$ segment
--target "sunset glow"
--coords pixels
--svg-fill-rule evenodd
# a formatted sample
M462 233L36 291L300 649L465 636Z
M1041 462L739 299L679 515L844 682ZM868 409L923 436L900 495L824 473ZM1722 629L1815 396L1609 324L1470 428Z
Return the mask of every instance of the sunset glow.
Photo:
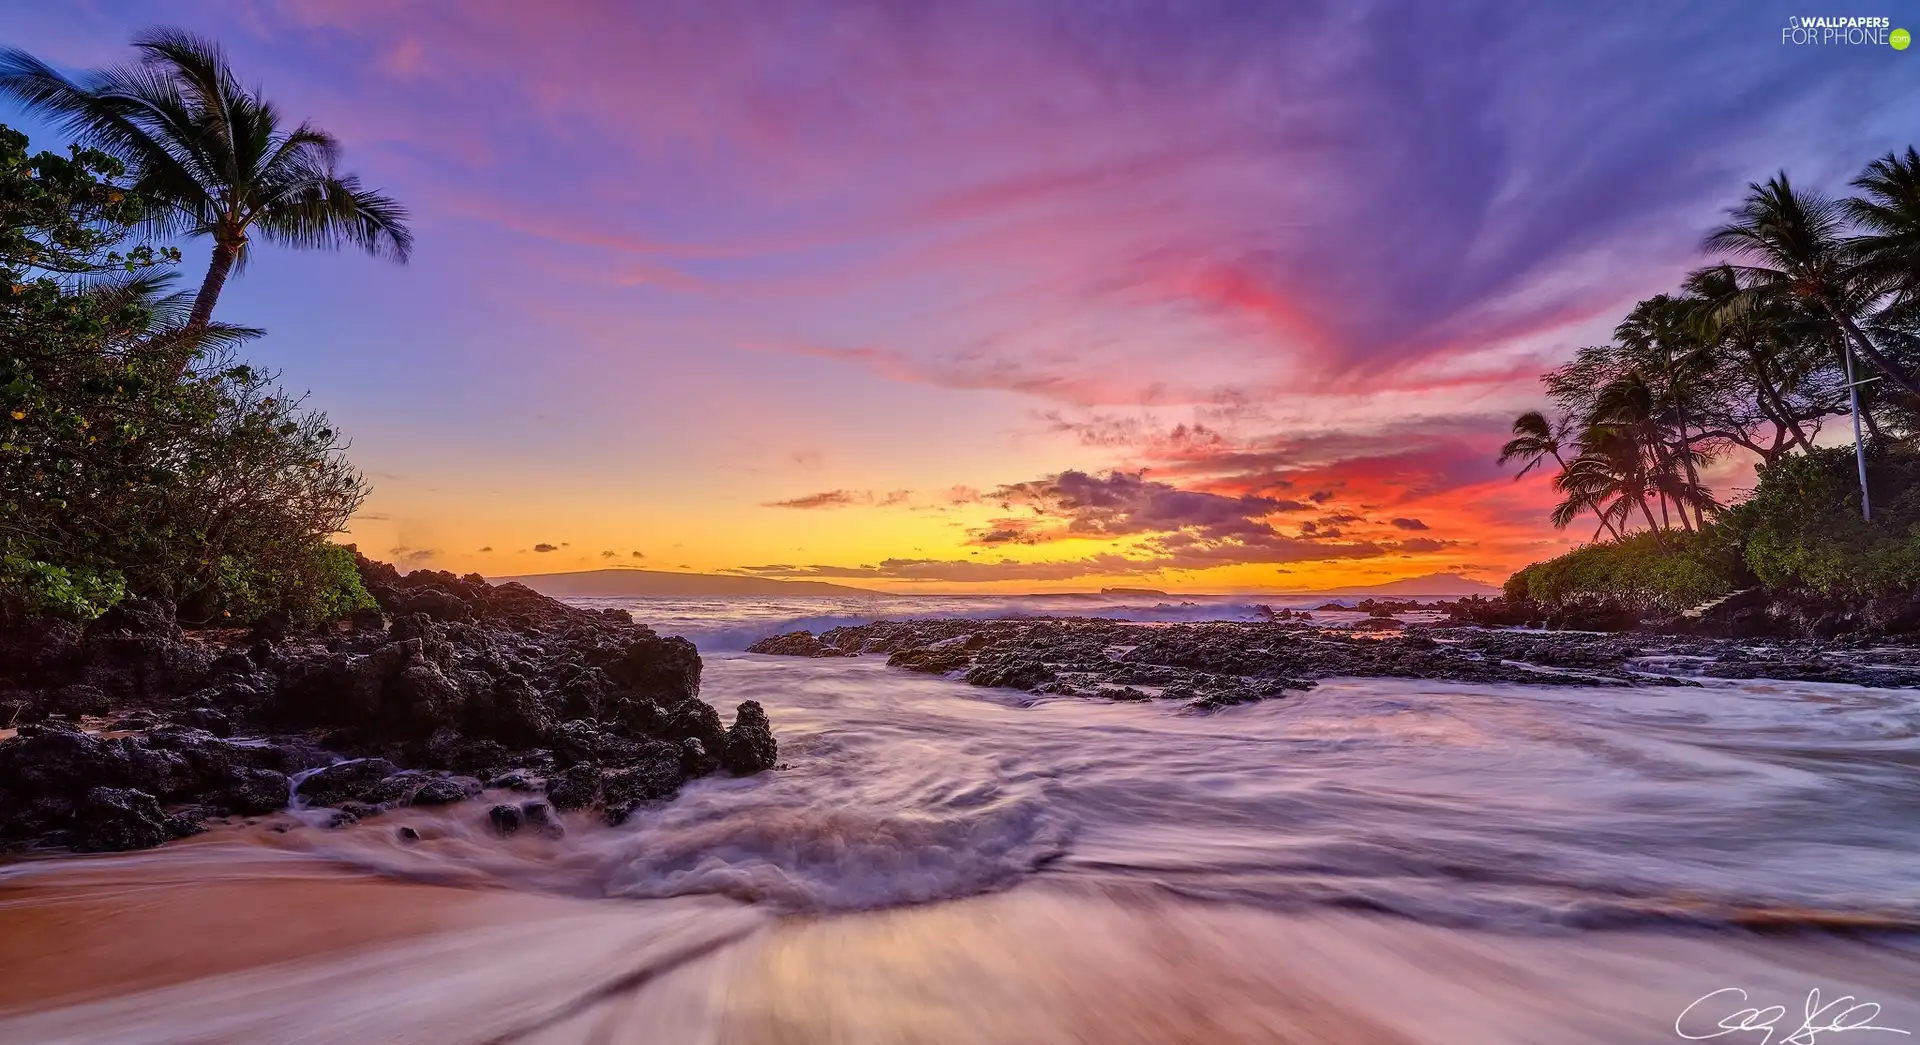
M1773 45L1786 7L1729 5L1722 16L1603 16L1539 5L1428 16L1426 7L1194 5L1163 13L1075 4L830 4L396 3L256 0L168 5L167 20L217 34L272 95L350 142L348 166L414 208L412 264L281 251L237 278L221 302L225 320L269 328L259 354L340 423L375 490L345 539L395 563L498 576L619 566L820 579L895 591L1057 591L1123 584L1190 592L1309 590L1447 573L1489 582L1592 537L1591 524L1553 531L1546 474L1516 482L1493 461L1515 413L1539 404L1538 374L1609 331L1626 307L1699 265L1699 239L1746 183L1784 165L1806 184L1835 184L1917 132L1895 80L1911 81L1916 59ZM70 69L120 61L128 34L158 15L143 3L29 5L10 14L9 41ZM15 120L47 148L55 133L29 117ZM1751 473L1726 460L1715 474L1736 487Z

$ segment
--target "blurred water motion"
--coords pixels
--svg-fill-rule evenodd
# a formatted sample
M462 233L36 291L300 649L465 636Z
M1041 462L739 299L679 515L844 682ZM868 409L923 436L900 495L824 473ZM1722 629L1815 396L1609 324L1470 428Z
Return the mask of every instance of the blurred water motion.
M66 905L67 928L55 931L45 908L6 907L8 968L24 954L20 930L35 934L42 961L80 975L65 984L43 971L27 999L10 982L0 998L8 1008L52 1002L57 1007L0 1018L0 1041L47 1043L325 1042L726 1043L1171 1043L1630 1042L1673 1040L1673 1021L1698 995L1731 984L1798 1010L1810 986L1883 1003L1882 1026L1920 1027L1920 956L1891 943L1823 936L1785 938L1630 931L1539 937L1492 934L1355 914L1288 915L1227 906L1078 895L1044 886L958 902L859 915L777 920L747 906L698 898L614 904L429 887L317 879L274 884L271 874L233 883L180 880L146 886L124 877L146 912L72 931L93 909L129 899L108 889ZM222 909L251 907L264 889L279 912L250 925L223 925ZM115 996L84 968L113 972L147 989ZM242 933L243 966L222 959ZM396 918L408 932L385 939Z
M1913 693L1806 684L1718 683L1691 690L1516 689L1377 680L1331 683L1303 697L1199 717L1156 706L1033 698L889 672L875 662L810 663L710 656L706 695L723 707L749 697L769 705L791 769L759 779L710 781L616 829L576 820L565 838L493 838L476 807L398 812L343 831L259 826L147 853L0 866L0 1042L1077 1043L1643 1042L1680 1040L1674 1022L1697 998L1730 986L1782 1011L1770 1041L1859 1043L1906 1040L1888 1030L1826 1030L1796 1039L1810 989L1882 1005L1874 1026L1920 1032L1919 701ZM1721 994L1694 1009L1687 1031L1708 1034L1740 1007ZM1759 1043L1759 1027L1715 1040Z

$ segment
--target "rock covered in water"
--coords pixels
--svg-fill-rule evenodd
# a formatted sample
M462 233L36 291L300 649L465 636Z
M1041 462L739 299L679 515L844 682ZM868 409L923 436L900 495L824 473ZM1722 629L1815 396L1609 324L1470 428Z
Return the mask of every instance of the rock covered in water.
M336 806L349 800L380 801L376 791L384 782L398 775L400 769L390 761L380 758L368 758L343 762L318 771L302 780L295 790L296 796L315 806Z
M778 747L770 723L762 705L752 699L741 702L736 712L735 721L726 734L723 761L729 771L737 776L751 775L774 767L778 759Z
M284 808L289 802L292 789L287 775L273 770L248 767L237 767L227 788L218 794L219 802L237 814L245 816L263 815Z
M519 808L523 821L543 836L551 838L559 837L565 834L564 826L556 814L552 806L545 802L535 801L521 802Z
M1072 618L889 621L834 629L823 638L840 648L889 656L889 663L913 670L938 658L941 668L958 663L967 683L1040 693L1128 700L1138 694L1182 702L1194 711L1213 711L1309 689L1318 678L1389 677L1523 685L1697 686L1694 676L1845 682L1881 687L1920 687L1920 644L1884 639L1819 640L1768 638L1752 646L1739 639L1666 634L1493 630L1467 626L1383 621L1390 630L1370 633L1351 624L1321 626L1276 616L1269 620L1144 626L1111 620ZM1724 614L1780 613L1777 601L1762 612L1750 601L1730 600ZM1490 600L1461 600L1472 611L1498 615Z
M547 798L555 809L566 811L586 808L600 801L601 793L600 781L601 773L596 765L582 763L547 778L545 786Z
M899 650L889 656L888 665L926 674L946 674L966 669L971 665L973 657L970 651L962 645L948 642L931 647Z
M681 763L679 747L668 744L655 745L629 766L603 772L600 781L604 816L609 824L623 823L641 805L674 797L686 779Z
M468 777L437 777L428 780L412 792L406 804L417 806L451 805L471 798L478 797L482 789L478 781Z
M807 631L796 631L760 640L748 647L746 652L750 653L817 658L826 658L852 656L856 654L823 642Z
M487 815L490 825L495 832L503 836L509 836L518 832L524 822L524 815L518 806L507 804L499 804L490 808Z

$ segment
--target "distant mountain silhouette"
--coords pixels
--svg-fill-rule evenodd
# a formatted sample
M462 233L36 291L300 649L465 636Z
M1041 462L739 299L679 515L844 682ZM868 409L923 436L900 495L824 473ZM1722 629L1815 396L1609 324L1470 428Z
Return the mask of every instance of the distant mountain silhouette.
M488 578L496 583L514 581L552 597L695 596L867 595L880 594L868 589L817 581L788 581L751 577L627 569L601 569L586 571Z

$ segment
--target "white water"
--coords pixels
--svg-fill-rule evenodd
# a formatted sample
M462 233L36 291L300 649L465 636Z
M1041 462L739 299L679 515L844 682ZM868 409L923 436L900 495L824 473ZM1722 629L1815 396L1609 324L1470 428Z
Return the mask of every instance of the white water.
M1250 621L1262 619L1261 606L1278 609L1310 609L1333 603L1352 605L1356 599L1311 595L1285 596L1163 596L1079 594L1007 596L912 596L875 594L868 595L761 598L697 597L617 597L568 599L587 608L623 608L661 633L685 636L703 651L740 651L759 639L796 630L819 632L838 626L865 624L878 619L970 618L1038 616L1085 617L1137 622ZM1357 619L1360 615L1333 614L1328 619Z
M1667 920L1858 919L1920 928L1920 693L1801 683L1722 682L1699 689L1532 688L1378 679L1327 682L1307 694L1208 715L1183 714L1176 706L1033 697L888 670L880 659L810 661L739 654L707 655L705 695L726 713L742 698L762 701L777 726L785 769L759 778L699 780L674 801L612 829L581 820L566 839L497 842L469 806L446 814L406 811L359 830L290 832L282 844L388 873L596 897L655 897L718 893L791 911L866 909L968 896L1045 876L1089 885L1289 908L1316 904L1385 911L1433 923L1538 931ZM392 828L415 824L428 840L402 844Z
M1304 695L1197 716L1168 705L1032 697L888 670L878 658L815 661L708 652L703 696L727 714L744 698L768 707L787 768L751 779L707 779L617 829L575 817L565 838L496 838L484 828L485 801L439 811L408 810L336 832L304 827L271 837L279 850L381 875L596 901L590 917L521 930L516 943L447 942L324 967L321 987L270 977L235 1001L203 983L0 1026L0 1040L364 1040L327 1007L384 990L396 962L423 980L393 1025L437 1028L380 1040L469 1041L457 984L511 982L532 963L576 973L507 993L546 1040L949 1042L1674 1041L1671 1021L1693 997L1729 985L1793 992L1792 1010L1809 987L1875 992L1890 1025L1920 1032L1920 693L1817 684L1711 680L1703 689L1538 688L1389 680L1333 680ZM262 850L238 843L135 856L156 866L256 867ZM650 970L582 1003L585 954L595 977ZM219 997L243 1030L213 1032L203 1022ZM1904 1038L1864 1030L1833 1037L1847 1045ZM62 874L63 863L16 867L14 878ZM148 1037L99 1037L107 1027L149 1027ZM660 948L688 933L705 942L691 952ZM789 606L757 605L754 620L774 620Z

